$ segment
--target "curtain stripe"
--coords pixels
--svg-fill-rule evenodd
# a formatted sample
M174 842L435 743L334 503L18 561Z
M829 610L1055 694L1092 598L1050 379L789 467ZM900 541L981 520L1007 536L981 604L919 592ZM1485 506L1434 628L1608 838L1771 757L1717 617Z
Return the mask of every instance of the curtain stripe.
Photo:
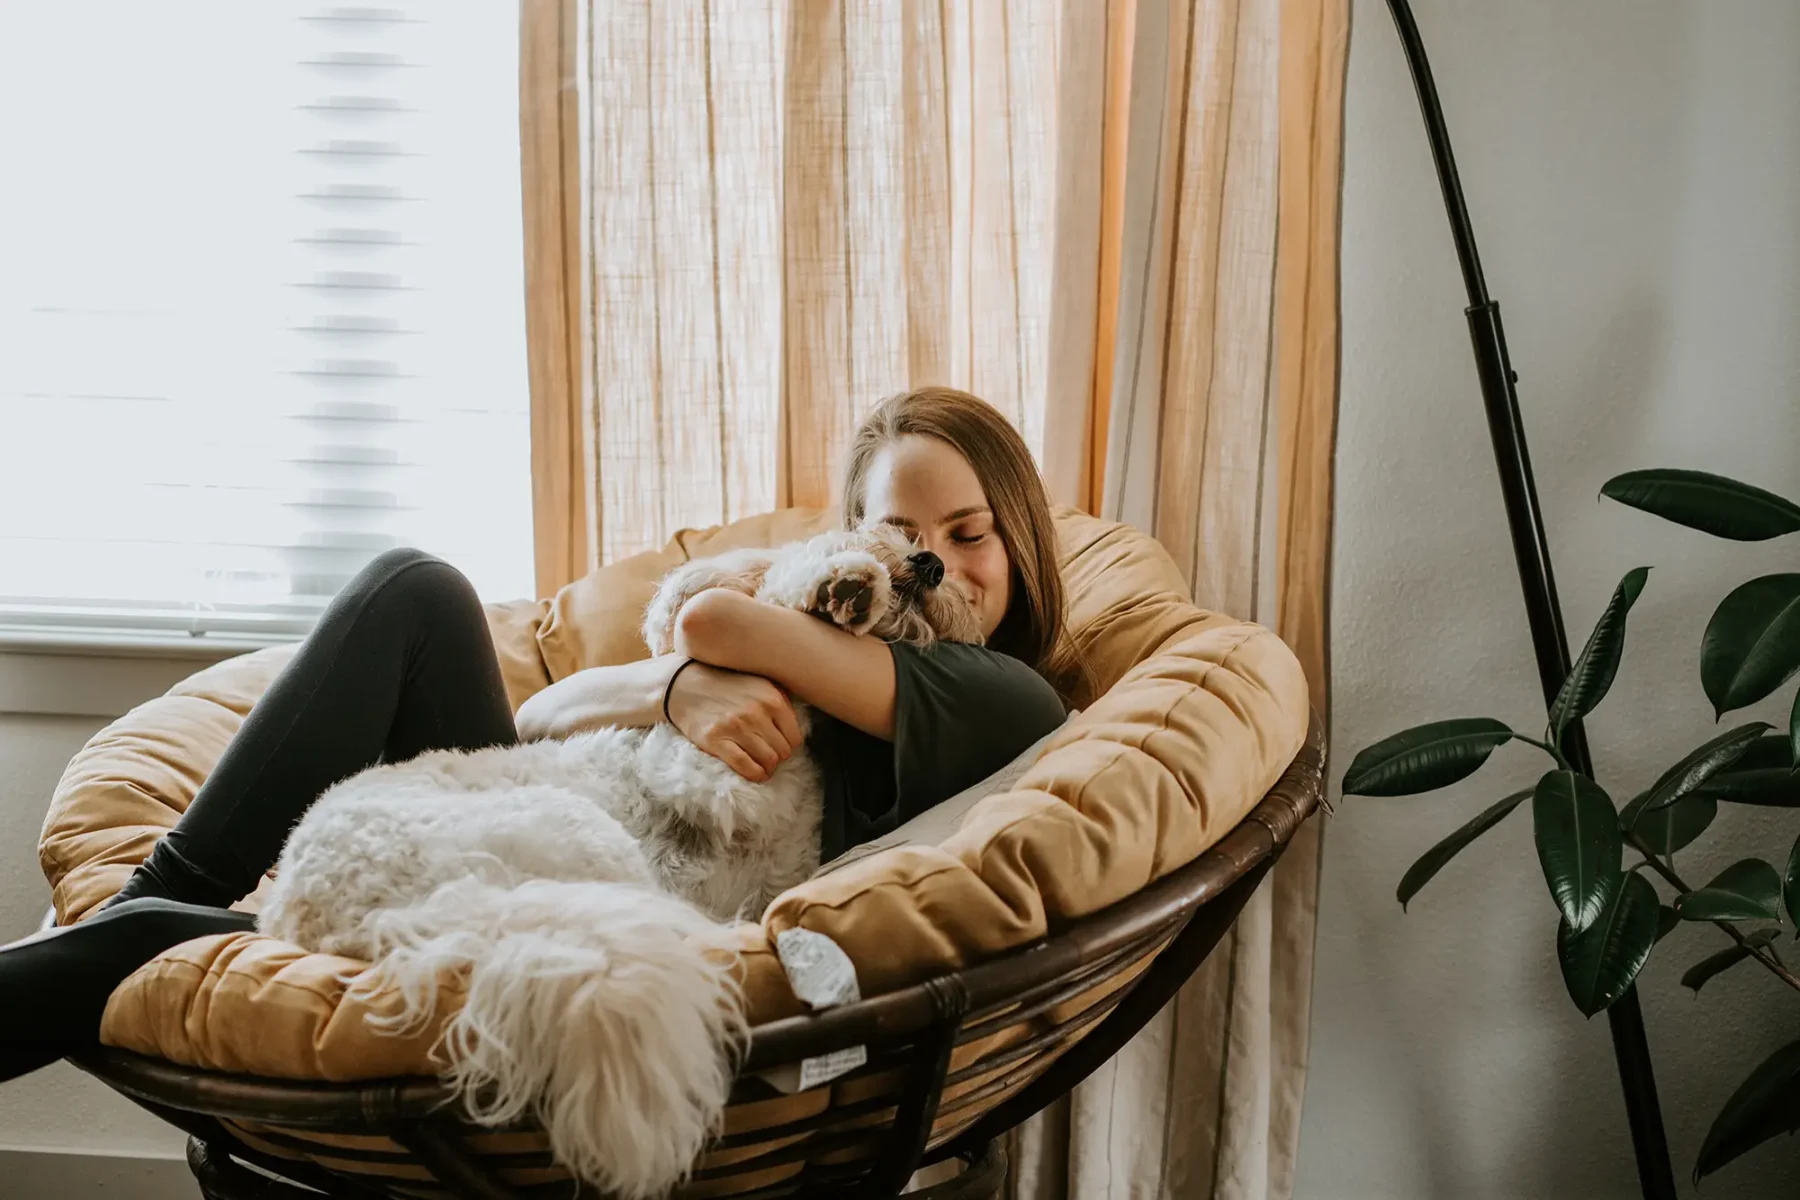
M1114 0L1104 5L1083 0L1065 0L1052 36L1051 91L1057 102L1057 121L1052 133L1057 171L1052 179L1049 273L1044 288L1050 298L1043 372L1038 394L1042 396L1042 470L1053 500L1095 512L1103 496L1104 430L1094 404L1101 383L1110 380L1115 353L1111 339L1119 308L1117 251L1127 159L1124 150L1130 127L1124 113L1108 113L1114 97L1129 100L1128 84L1108 65L1118 52L1120 15L1137 0ZM1107 212L1109 194L1119 211ZM1111 268L1103 266L1103 253L1111 255Z
M1111 0L1107 7L1104 111L1102 117L1100 243L1094 362L1085 433L1086 442L1078 506L1097 514L1102 503L1118 329L1128 151L1130 147L1130 99L1137 12L1137 0Z
M1281 239L1278 245L1278 325L1284 332L1277 363L1280 400L1279 461L1283 480L1277 519L1277 631L1297 652L1312 684L1314 707L1329 721L1329 615L1334 466L1340 354L1339 263L1345 71L1349 46L1350 16L1347 0L1284 0ZM1322 821L1303 825L1274 872L1275 970L1310 1001L1323 837ZM1274 1065L1278 1083L1271 1119L1272 1140L1298 1145L1310 1029L1310 1002L1277 1014L1287 1027L1275 1043L1282 1055ZM1270 1190L1278 1198L1292 1195L1296 1156L1272 1156Z
M1286 480L1278 523L1281 605L1278 629L1300 655L1314 684L1314 704L1324 713L1329 662L1327 648L1330 547L1339 358L1338 253L1342 167L1343 79L1349 44L1349 15L1344 0L1283 0L1290 13L1282 89L1286 124L1282 152L1289 165L1281 197L1281 220L1290 234L1281 263L1280 322L1293 335L1284 342L1280 362L1282 466Z
M581 127L577 78L580 16L576 0L522 0L520 38L521 153L525 256L527 344L530 379L535 583L539 596L546 596L598 565L591 540L599 522L591 507L591 411L583 351Z
M714 381L718 390L717 417L717 441L721 478L721 490L726 501L723 509L728 510L732 486L732 465L728 433L724 358L725 342L721 294L719 192L718 124L713 56L714 32L712 0L702 0L703 83L705 94L706 148L706 167L708 194L709 245L711 253L710 272L715 285L711 290L714 342Z

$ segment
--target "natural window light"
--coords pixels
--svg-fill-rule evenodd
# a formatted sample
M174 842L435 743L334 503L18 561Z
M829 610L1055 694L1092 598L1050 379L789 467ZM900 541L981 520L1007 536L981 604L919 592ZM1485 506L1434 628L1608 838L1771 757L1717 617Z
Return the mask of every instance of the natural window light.
M488 600L528 595L532 587L528 404L524 341L515 6L404 0L374 8L227 0L0 5L0 155L9 182L0 198L0 628L136 634L292 637L362 564L385 547L415 544L460 566Z

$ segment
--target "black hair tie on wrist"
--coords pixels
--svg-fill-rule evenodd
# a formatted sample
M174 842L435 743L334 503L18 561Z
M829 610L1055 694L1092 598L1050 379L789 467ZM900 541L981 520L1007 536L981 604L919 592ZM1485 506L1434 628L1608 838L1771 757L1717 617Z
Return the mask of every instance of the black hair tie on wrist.
M696 659L688 658L676 668L667 682L662 700L662 710L666 722L672 725L674 724L669 709L669 704L675 682L684 670L695 663Z

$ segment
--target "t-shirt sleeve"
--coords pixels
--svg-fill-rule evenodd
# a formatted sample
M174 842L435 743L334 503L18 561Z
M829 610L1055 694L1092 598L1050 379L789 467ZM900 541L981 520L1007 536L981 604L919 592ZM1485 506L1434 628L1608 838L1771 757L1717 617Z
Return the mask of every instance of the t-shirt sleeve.
M894 764L900 824L996 772L1065 720L1066 710L1055 690L1025 662L986 648L943 642L925 649L902 643L891 645L896 673Z

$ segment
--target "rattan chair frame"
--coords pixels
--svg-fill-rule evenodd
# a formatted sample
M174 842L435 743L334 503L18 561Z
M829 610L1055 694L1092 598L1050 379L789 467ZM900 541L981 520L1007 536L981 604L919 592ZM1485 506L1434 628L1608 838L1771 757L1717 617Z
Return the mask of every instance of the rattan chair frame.
M1066 1093L1110 1058L1154 1016L1216 946L1296 831L1322 802L1324 733L1316 714L1305 745L1270 792L1212 848L1133 895L1029 945L965 970L824 1012L765 1023L753 1029L738 1079L741 1098L752 1098L756 1072L861 1044L871 1060L858 1074L898 1076L892 1091L790 1123L719 1139L712 1149L796 1139L744 1162L697 1171L694 1185L715 1185L732 1174L793 1163L806 1164L790 1177L736 1195L742 1200L866 1198L896 1195L918 1168L957 1157L969 1166L959 1178L920 1194L926 1200L974 1200L996 1194L1005 1168L1000 1137ZM208 1200L291 1200L323 1194L352 1200L399 1195L371 1177L265 1152L246 1143L228 1123L247 1122L293 1132L373 1134L388 1138L434 1178L433 1193L463 1200L519 1200L523 1197L596 1197L573 1184L508 1186L494 1162L471 1151L465 1137L486 1132L462 1120L448 1090L434 1078L405 1078L343 1084L262 1079L189 1068L116 1049L101 1049L75 1057L74 1064L190 1135L189 1162ZM1048 1027L950 1070L956 1047L1029 1020ZM547 1155L514 1155L509 1167L550 1167ZM299 1152L307 1143L272 1132L269 1143ZM1091 1004L1080 1000L1110 983L1114 989ZM946 1088L983 1080L946 1101Z

